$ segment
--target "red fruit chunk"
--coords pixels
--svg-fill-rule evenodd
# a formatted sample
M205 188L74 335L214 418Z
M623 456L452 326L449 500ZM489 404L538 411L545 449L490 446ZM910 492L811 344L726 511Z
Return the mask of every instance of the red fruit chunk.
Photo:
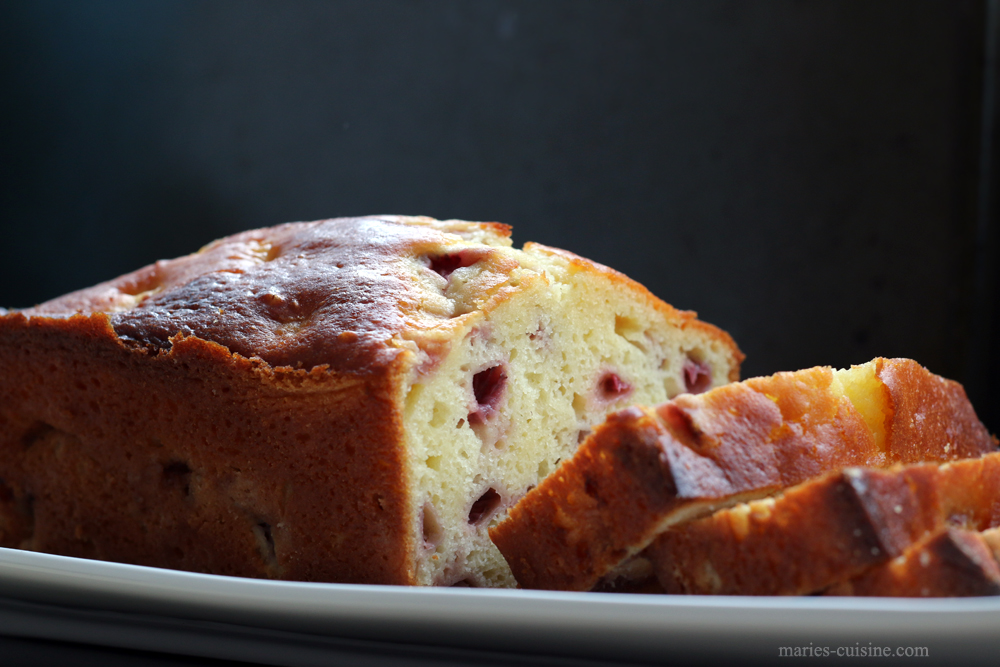
M615 373L607 372L600 380L598 384L602 399L606 401L614 400L631 392L633 388Z
M503 393L507 377L503 365L501 364L476 373L473 378L473 391L477 405L476 409L470 413L468 419L471 424L482 424L495 412Z
M468 522L473 525L489 518L501 504L501 497L495 489L489 488L481 497L474 502L470 510L468 518Z
M683 367L683 373L686 391L692 394L697 394L702 393L709 389L712 383L711 370L707 364L688 358Z
M480 253L470 252L460 252L458 253L448 254L430 258L430 268L441 276L446 278L457 269L467 267L473 265L481 258Z

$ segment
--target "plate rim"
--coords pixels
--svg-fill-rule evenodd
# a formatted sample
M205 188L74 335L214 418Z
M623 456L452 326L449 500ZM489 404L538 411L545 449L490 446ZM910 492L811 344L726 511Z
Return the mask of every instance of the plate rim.
M728 650L725 646L708 646L724 638L741 651L764 651L777 642L832 642L858 637L879 637L896 642L923 641L976 650L1000 647L1000 597L926 600L869 598L684 596L456 588L436 588L274 581L214 575L0 548L0 597L63 609L136 614L322 637L466 649L513 650L531 653L647 659L666 650L691 655Z

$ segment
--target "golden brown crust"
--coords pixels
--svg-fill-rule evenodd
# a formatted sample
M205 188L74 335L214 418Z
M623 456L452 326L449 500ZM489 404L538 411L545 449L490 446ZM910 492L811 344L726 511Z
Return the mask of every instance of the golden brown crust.
M1000 595L1000 568L989 546L979 533L947 527L909 548L900 557L877 566L854 578L831 587L824 594L837 595L896 597L963 597Z
M0 385L0 465L5 486L21 511L9 511L3 544L57 553L224 574L307 580L411 584L413 548L406 540L412 520L399 442L401 423L395 408L393 365L363 379L326 370L278 371L195 337L173 337L170 351L155 355L121 344L105 314L64 318L30 318L15 313L0 319L0 368L18 368L17 379L6 374Z
M196 254L157 263L98 286L76 292L22 312L30 316L110 312L113 329L123 340L154 350L170 349L170 338L178 333L219 343L238 355L261 358L274 367L310 368L324 364L342 371L363 372L391 365L401 350L386 343L404 332L436 328L443 320L423 310L424 292L399 262L408 258L425 260L456 240L441 229L427 225L404 224L393 215L296 223L246 232L214 242ZM510 234L506 225L463 225Z
M779 497L719 511L711 516L663 531L642 554L653 564L664 590L674 593L750 595L796 595L812 593L856 575L871 566L900 555L909 545L962 516L963 528L988 529L1000 516L993 516L992 508L1000 505L1000 452L980 458L963 460L942 466L925 464L887 470L853 469L832 473L789 489Z
M587 591L625 558L645 548L664 528L718 507L761 496L846 466L882 466L898 462L942 461L994 451L995 442L982 426L970 425L956 433L965 439L948 445L922 440L925 450L917 450L899 442L913 430L900 428L889 431L884 452L848 398L831 391L831 369L816 368L723 386L701 395L682 395L653 410L632 408L612 416L583 443L577 453L512 509L507 519L491 530L490 536L508 561L520 587ZM910 424L916 414L931 414L954 406L934 404L939 394L921 391L917 401L896 400L893 424ZM929 373L911 361L888 364ZM899 383L891 391L904 392Z
M961 384L931 373L915 361L908 359L878 359L876 374L888 390L891 404L890 415L886 422L887 446L893 449L895 461L944 460L974 457L996 446L996 439L992 437L978 418ZM943 447L942 457L922 458L923 453Z

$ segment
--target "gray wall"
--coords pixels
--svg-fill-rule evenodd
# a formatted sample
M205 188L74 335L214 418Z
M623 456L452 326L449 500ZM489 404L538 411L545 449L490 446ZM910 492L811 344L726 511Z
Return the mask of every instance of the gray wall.
M745 376L822 364L847 365L879 356L911 356L937 372L968 382L983 416L996 410L996 348L989 327L992 246L975 246L985 3L938 1L858 2L359 1L355 2L7 2L0 9L0 55L3 89L0 291L5 307L25 306L119 274L159 258L185 253L222 234L285 221L370 213L406 213L513 223L516 243L531 239L572 250L624 271L669 301L729 330L747 354Z

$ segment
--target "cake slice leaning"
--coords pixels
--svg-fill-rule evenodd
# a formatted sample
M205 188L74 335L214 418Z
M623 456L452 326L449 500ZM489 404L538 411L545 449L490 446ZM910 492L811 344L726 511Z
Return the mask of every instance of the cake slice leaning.
M913 545L895 559L874 567L855 577L835 585L825 591L825 595L848 596L911 597L968 597L1000 595L1000 567L996 545L1000 537L998 528L980 532L951 527L946 527Z
M232 575L359 583L511 586L514 580L486 531L515 501L576 449L583 435L610 412L635 402L651 403L736 380L742 355L726 333L670 306L621 274L567 252L532 244L513 250L507 225L395 216L376 216L288 224L220 239L192 255L154 265L32 308L0 312L0 545L69 555Z
M666 529L746 500L764 497L824 473L849 466L884 467L895 463L938 462L975 457L995 450L996 442L979 422L960 385L931 374L911 359L880 359L841 372L822 367L752 379L718 388L700 395L683 395L655 408L632 407L609 416L572 457L512 509L507 519L490 531L521 587L584 591L623 574L635 578L645 574L632 559Z
M788 489L779 496L738 505L661 532L641 556L650 562L664 591L668 593L742 595L799 595L819 592L902 555L909 547L949 527L984 531L1000 524L1000 452L981 457L942 464L921 464L883 469L850 468L819 477Z

